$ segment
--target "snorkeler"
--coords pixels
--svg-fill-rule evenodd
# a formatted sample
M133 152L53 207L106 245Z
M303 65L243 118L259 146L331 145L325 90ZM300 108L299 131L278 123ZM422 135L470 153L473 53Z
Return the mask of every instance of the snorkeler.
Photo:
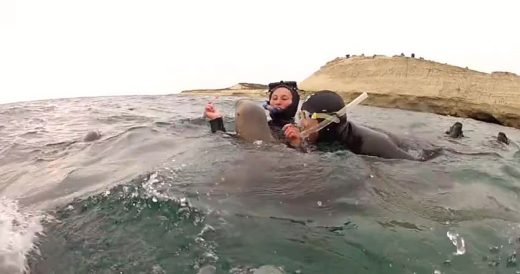
M269 111L271 119L268 123L268 125L274 138L281 140L285 140L285 137L283 127L288 124L294 123L294 117L298 109L300 98L296 82L292 81L281 81L268 84L268 90L269 96L267 101L263 105L264 108ZM211 102L206 105L204 114L210 120L211 132L221 131L225 132L222 116L215 106Z
M331 145L336 144L343 148L358 154L368 155L391 159L399 159L418 160L399 147L387 134L365 127L357 125L352 122L347 120L346 109L343 100L337 93L327 90L314 93L302 104L300 115L300 125L303 131L292 123L284 127L284 133L291 146L296 147L300 147L304 145L304 141L309 144L322 144Z

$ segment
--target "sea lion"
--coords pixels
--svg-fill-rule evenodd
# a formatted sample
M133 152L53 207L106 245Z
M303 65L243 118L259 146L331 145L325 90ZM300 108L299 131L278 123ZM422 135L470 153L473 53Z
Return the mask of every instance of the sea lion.
M462 123L458 122L455 122L450 128L449 130L444 133L448 134L450 137L455 138L459 138L464 137L462 129Z
M236 102L235 109L235 123L236 133L238 137L248 141L254 141L275 142L275 140L268 125L267 118L265 112L262 107L251 101L246 99L241 99Z
M83 140L85 142L89 142L97 140L101 138L101 133L98 131L91 131L87 133Z
M499 132L497 137L497 141L500 143L503 143L509 145L510 143L509 139L508 138L505 134L506 133L500 132Z

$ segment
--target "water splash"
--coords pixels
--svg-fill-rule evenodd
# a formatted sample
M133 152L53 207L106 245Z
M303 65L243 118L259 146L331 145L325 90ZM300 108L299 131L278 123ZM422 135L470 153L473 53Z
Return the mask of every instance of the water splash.
M447 234L447 236L451 241L456 248L456 253L455 251L454 255L462 255L466 252L464 239L457 233L452 231L448 231Z
M0 197L0 273L24 273L28 272L27 254L32 251L39 253L38 249L35 243L39 235L42 235L43 228L40 222L43 217L37 216L21 211L16 201Z

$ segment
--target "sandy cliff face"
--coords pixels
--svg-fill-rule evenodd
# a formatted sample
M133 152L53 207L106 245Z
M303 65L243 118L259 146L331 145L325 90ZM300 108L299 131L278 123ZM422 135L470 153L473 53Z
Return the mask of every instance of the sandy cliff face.
M496 122L505 125L520 128L520 77L512 73L504 72L496 72L489 74L458 67L425 60L406 57L393 57L378 56L374 57L362 57L338 58L329 62L312 75L299 84L300 88L307 91L313 91L327 89L340 92L345 99L350 100L365 90L370 96L362 104L430 112L439 114L473 118L490 122Z

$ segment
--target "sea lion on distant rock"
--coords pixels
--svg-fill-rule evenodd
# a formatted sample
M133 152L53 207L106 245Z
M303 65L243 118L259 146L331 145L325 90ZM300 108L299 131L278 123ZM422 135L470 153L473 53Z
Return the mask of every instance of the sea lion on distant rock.
M446 133L447 134L451 137L454 138L459 138L464 137L462 129L462 123L458 122L455 122Z
M509 145L510 143L509 139L508 138L505 133L501 132L499 132L497 137L497 141L500 143L503 143Z
M91 131L87 133L83 140L85 142L89 142L97 140L101 138L101 133L98 131Z
M251 101L246 99L242 99L237 101L235 108L235 124L236 132L238 137L248 141L257 141L274 142L275 140L268 125L267 117L263 108Z

